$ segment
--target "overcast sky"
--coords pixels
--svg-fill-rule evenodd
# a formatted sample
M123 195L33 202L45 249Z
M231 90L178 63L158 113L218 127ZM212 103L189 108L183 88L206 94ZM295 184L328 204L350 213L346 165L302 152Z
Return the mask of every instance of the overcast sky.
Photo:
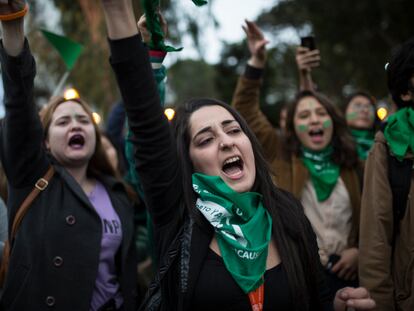
M217 63L221 49L221 41L232 42L240 41L244 37L244 33L241 27L245 18L254 20L260 13L274 5L279 0L215 0L211 2L211 14L215 17L219 24L218 28L213 27L213 22L208 23L209 6L197 7L189 0L175 0L174 3L182 10L193 16L197 16L200 21L204 23L203 27L205 30L201 37L201 41L204 47L204 56L207 62L212 63ZM183 34L183 51L169 56L169 60L167 60L167 65L175 62L179 58L198 58L199 56L195 50L191 45L191 40ZM51 0L39 0L40 4L44 5L43 10L48 16L45 20L48 29L56 29L56 24L58 24L60 16L54 12Z
M237 42L244 38L244 33L241 27L245 19L253 20L262 12L275 4L278 0L215 0L212 2L211 13L219 23L219 28L213 27L213 23L208 23L206 16L210 13L207 5L202 7L196 7L190 0L182 0L176 3L182 7L182 9L193 16L199 17L200 22L204 30L200 40L204 50L204 57L207 62L214 63L218 61L221 49L221 41L232 42ZM190 38L182 37L184 50L179 53L170 53L166 64L173 63L179 58L198 58L198 55L194 48L191 47L191 42Z

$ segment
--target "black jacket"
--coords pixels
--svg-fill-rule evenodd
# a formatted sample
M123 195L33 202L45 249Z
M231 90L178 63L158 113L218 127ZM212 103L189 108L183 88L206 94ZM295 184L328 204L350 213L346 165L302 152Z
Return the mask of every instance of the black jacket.
M1 310L57 310L62 311L89 310L98 269L102 231L101 220L82 189L68 172L50 159L43 147L43 132L33 99L33 82L35 74L35 63L26 40L23 52L17 57L10 57L0 47L0 55L5 93L6 116L1 129L1 158L9 183L9 197L7 206L9 210L9 223L12 224L16 211L33 187L36 180L43 176L51 162L54 166L56 171L47 188L35 199L23 220L13 245L8 272L0 304ZM102 176L98 178L105 187L122 224L123 240L116 259L121 290L124 300L125 310L136 310L136 265L133 240L133 207L129 201L122 184L109 177Z
M119 40L111 41L111 61L125 105L129 125L133 135L132 140L135 147L135 158L136 168L143 185L146 204L151 214L154 225L154 234L161 267L169 257L169 247L182 226L187 223L187 211L182 202L183 196L183 189L179 161L186 161L177 157L175 142L171 135L168 122L163 113L146 50L139 38L139 36ZM211 241L214 233L212 227L198 220L185 234L180 247L180 252L163 282L162 287L164 310L190 310L193 293ZM322 301L327 310L332 307L328 295L321 295L321 300L328 298L328 301ZM319 257L315 249L315 258ZM323 275L316 276L323 280Z

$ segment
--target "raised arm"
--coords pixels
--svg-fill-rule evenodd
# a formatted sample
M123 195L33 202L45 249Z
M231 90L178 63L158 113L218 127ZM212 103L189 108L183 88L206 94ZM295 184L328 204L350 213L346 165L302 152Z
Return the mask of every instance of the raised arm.
M131 37L138 34L138 30L135 23L135 18L133 9L132 2L128 0L102 0L102 4L107 28L108 35L109 39L113 40L117 40L126 38Z
M158 93L160 97L161 106L164 106L165 96L165 87L166 69L162 64L167 52L155 50L149 50L149 54L154 76L157 84ZM133 186L135 191L143 198L144 196L141 182L138 174L135 168L134 151L134 147L132 139L133 138L133 134L129 128L125 140L125 151L129 169L127 176L128 182ZM151 35L147 28L147 25L145 15L142 15L137 24L143 42L149 46L151 39ZM167 23L162 14L159 14L161 25L165 35L167 32Z
M132 11L130 0L102 0L108 31L110 37L111 61L123 99L130 129L132 133L131 140L135 148L134 154L136 170L139 175L143 187L146 204L149 209L155 224L160 226L177 218L177 208L181 193L181 180L179 174L177 157L170 131L168 122L163 113L154 78L149 60L148 51L138 35L138 31Z
M14 57L19 55L23 49L24 41L24 11L28 9L24 0L7 1L3 0L0 3L0 16L12 16L13 14L17 14L21 12L22 17L16 19L6 20L2 21L3 41L3 46L7 54Z
M0 151L4 169L10 186L19 188L32 187L35 181L43 175L48 165L45 153L42 149L43 132L33 98L33 84L35 73L35 62L30 52L28 44L24 36L24 16L28 10L25 1L20 0L0 1L0 17L2 29L2 44L0 51L4 92L4 103L6 112L1 131L1 144ZM16 208L9 205L11 209Z
M239 78L237 86L233 96L232 104L246 120L248 124L259 140L265 153L266 158L270 160L276 156L279 143L280 140L276 131L260 109L259 101L260 95L260 90L262 83L263 70L266 63L266 51L265 47L268 42L261 31L255 23L247 21L243 28L247 37L248 46L251 56L246 67L245 73Z
M312 68L318 67L320 62L320 54L319 50L310 50L306 47L298 46L296 52L296 63L298 68L299 76L299 82L300 86L299 87L300 91L306 90L313 91L315 90L314 83L312 79Z

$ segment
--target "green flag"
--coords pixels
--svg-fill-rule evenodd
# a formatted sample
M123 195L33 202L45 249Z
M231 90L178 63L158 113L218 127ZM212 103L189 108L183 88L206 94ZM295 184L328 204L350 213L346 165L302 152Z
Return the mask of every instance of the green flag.
M169 52L179 51L183 48L173 48L175 47L165 45L164 40L164 35L161 28L160 20L158 15L158 11L160 6L160 0L141 0L144 10L146 17L147 27L151 35L151 41L149 45L151 49L159 50ZM195 5L200 6L207 4L207 0L191 0Z
M82 53L83 47L82 45L66 37L41 29L41 31L45 37L49 42L58 52L62 58L69 72L73 67L80 54Z

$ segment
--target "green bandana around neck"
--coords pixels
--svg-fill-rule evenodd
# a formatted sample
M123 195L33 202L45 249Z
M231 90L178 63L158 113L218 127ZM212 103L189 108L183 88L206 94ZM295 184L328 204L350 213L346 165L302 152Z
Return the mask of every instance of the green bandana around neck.
M336 184L340 174L340 169L338 165L333 162L331 158L333 151L333 147L330 145L324 149L320 151L314 151L302 146L302 160L305 166L310 172L311 180L313 185L319 202L326 201L324 200L328 199L334 188Z
M358 158L361 160L366 160L368 155L368 153L372 146L374 142L374 139L375 133L373 130L359 129L351 129L351 133L356 143L357 149Z
M407 107L401 109L394 114L389 117L387 124L384 131L384 135L392 153L399 161L403 160L408 151L414 152L414 111L412 107Z
M217 242L226 268L236 282L246 294L258 288L263 282L263 278L266 268L266 261L268 253L268 246L271 240L272 224L272 220L269 214L263 205L261 195L254 192L249 192L239 193L233 190L218 176L209 176L198 173L192 174L193 189L198 195L196 206L204 216L215 229Z

